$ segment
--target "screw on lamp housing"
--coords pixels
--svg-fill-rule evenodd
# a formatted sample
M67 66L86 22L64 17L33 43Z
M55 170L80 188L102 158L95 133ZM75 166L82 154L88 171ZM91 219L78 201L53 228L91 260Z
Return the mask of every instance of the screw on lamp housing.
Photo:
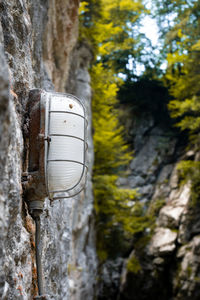
M23 177L27 179L24 185L24 198L28 205L29 212L36 223L36 258L38 285L39 295L45 299L42 277L40 231L40 215L43 211L45 197L47 197L52 201L63 198L72 197L80 192L84 188L87 168L86 163L86 130L87 124L84 106L78 98L72 95L52 92L48 92L38 89L30 90L28 108L29 122L29 138L28 171Z

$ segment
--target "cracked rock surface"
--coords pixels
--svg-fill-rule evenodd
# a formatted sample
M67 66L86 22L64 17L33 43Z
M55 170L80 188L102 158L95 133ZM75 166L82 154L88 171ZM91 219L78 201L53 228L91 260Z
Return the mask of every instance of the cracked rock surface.
M199 218L200 210L199 205L192 204L191 195L191 181L180 185L177 167L178 163L183 159L194 158L198 153L185 150L185 146L183 137L178 135L169 125L169 121L164 122L165 116L157 120L153 114L142 112L140 117L136 116L136 120L127 120L129 136L129 141L133 140L134 150L134 158L130 165L130 169L128 177L118 179L118 185L125 188L137 188L140 195L140 200L146 207L147 213L156 208L154 223L152 228L146 228L143 238L138 237L134 239L132 250L127 258L116 258L121 260L121 264L118 270L118 277L115 267L117 261L110 262L112 272L105 272L107 265L103 266L102 282L99 288L99 299L136 300L155 300L159 299L166 300L199 300L200 280L200 262L198 255L200 246L199 242L200 226ZM113 290L114 284L112 278L114 277L119 287L117 296ZM135 264L135 269L130 270L128 262L132 260ZM108 298L106 298L106 293L110 291Z
M27 171L26 161L28 124L27 117L27 108L29 89L40 88L48 91L55 90L59 92L72 92L83 99L87 108L87 115L90 126L88 130L89 148L89 164L88 183L85 193L73 199L69 199L54 202L53 207L45 198L45 207L42 216L42 241L43 245L42 260L46 293L50 299L58 300L71 299L73 283L82 288L80 294L76 294L75 299L83 299L83 295L92 295L94 282L89 279L94 271L96 263L94 240L92 211L93 201L91 186L91 171L93 160L93 147L91 139L91 119L90 106L91 96L89 76L87 69L88 65L80 67L82 60L89 62L91 54L87 49L77 52L77 60L78 66L73 66L73 53L78 47L78 0L8 0L1 0L0 5L0 127L0 240L0 299L4 300L9 299L32 300L37 293L35 259L35 243L34 238L35 226L33 221L28 213L26 205L23 200L23 191L21 181L21 174ZM76 88L72 91L69 84L69 72ZM79 272L77 276L71 273L73 263ZM82 82L84 89L80 89L78 82ZM86 60L84 50L88 56ZM84 273L80 270L84 268Z

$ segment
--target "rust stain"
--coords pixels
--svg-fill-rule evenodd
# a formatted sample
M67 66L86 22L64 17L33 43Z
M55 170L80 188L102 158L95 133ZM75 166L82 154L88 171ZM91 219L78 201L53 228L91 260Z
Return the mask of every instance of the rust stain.
M73 107L73 104L69 104L69 106L72 110Z
M21 297L23 295L22 290L22 286L18 286L17 289L18 290L19 290Z
M20 272L19 271L18 277L22 279L23 278L23 274Z
M30 216L27 215L26 217L26 221L25 225L26 229L30 234L30 235L34 235L35 231L35 226L33 222L33 221Z
M10 90L11 95L12 94L14 98L18 99L18 97L16 93L11 89Z
M35 225L32 219L28 214L25 219L25 227L28 232L29 232L30 236L31 255L32 275L32 286L31 295L33 296L33 300L36 295L37 297L38 292L37 283L37 273L35 263Z

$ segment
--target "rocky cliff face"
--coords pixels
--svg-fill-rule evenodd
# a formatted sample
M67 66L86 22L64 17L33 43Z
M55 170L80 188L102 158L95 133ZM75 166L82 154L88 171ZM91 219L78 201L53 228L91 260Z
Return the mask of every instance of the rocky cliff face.
M141 200L147 207L149 214L152 210L155 216L153 228L146 228L146 232L145 236L135 242L134 249L123 266L121 281L121 289L119 299L157 299L160 297L163 299L177 299L173 293L173 284L178 271L177 266L176 253L179 246L180 224L190 198L190 188L188 185L180 186L178 181L177 166L182 157L184 150L184 144L183 137L176 136L174 129L161 121L156 123L154 119L151 115L144 115L134 127L134 143L136 147L135 158L130 165L131 173L126 183L133 188L138 188ZM126 267L129 260L136 264L137 262L137 268L130 270Z
M120 179L120 185L124 187L133 188L137 188L140 194L140 201L146 206L146 213L150 215L152 219L152 227L147 227L144 234L134 239L132 250L127 259L118 258L115 262L107 262L102 269L102 279L103 283L100 287L99 292L99 299L137 300L156 299L168 300L191 299L199 299L200 269L199 259L200 233L199 221L198 220L199 208L198 204L194 204L191 197L191 183L180 184L177 166L180 161L190 159L198 160L198 155L191 151L186 152L185 147L187 142L184 136L177 133L173 127L170 127L165 115L161 116L159 122L155 120L155 116L145 113L129 122L129 127L133 141L135 150L135 157L131 163L130 168L130 173L128 177ZM120 290L116 291L120 285Z
M83 99L87 107L87 112L90 125L90 104L91 96L87 66L90 60L91 52L87 50L88 58L83 53L81 45L77 46L78 26L78 9L79 1L72 0L48 1L36 0L4 1L0 2L1 25L0 30L0 123L0 166L1 170L0 193L0 233L1 237L0 274L0 299L32 299L37 292L34 252L35 248L34 237L35 226L27 211L26 205L23 201L23 193L21 181L22 173L28 169L25 163L27 123L27 106L29 89L40 88L47 90L55 90L61 92L72 92ZM42 216L43 262L46 293L53 299L82 299L83 295L92 295L93 287L93 281L88 279L94 271L96 262L94 246L92 223L92 210L91 171L93 159L93 154L91 136L91 125L88 129L89 143L89 162L88 185L85 193L76 198L63 201L56 201L51 208L47 198L45 202L45 209ZM73 57L75 51L77 55L77 65L73 67ZM69 83L71 79L75 83L72 90ZM80 294L76 295L76 284ZM72 74L69 80L69 70Z

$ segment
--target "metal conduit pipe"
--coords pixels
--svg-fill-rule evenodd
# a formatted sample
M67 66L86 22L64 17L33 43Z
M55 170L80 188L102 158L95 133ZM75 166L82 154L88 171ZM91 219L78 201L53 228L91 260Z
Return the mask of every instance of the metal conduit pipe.
M36 259L37 275L38 291L39 295L43 295L44 294L43 279L42 269L41 254L41 235L40 220L40 216L39 216L35 218L36 229L35 233L35 237L36 255Z
M35 236L35 240L36 258L36 262L37 276L38 294L39 295L34 298L36 300L43 299L43 300L47 299L47 295L44 294L43 276L42 267L42 263L41 258L42 252L41 235L40 216L34 216L35 226L36 224Z

